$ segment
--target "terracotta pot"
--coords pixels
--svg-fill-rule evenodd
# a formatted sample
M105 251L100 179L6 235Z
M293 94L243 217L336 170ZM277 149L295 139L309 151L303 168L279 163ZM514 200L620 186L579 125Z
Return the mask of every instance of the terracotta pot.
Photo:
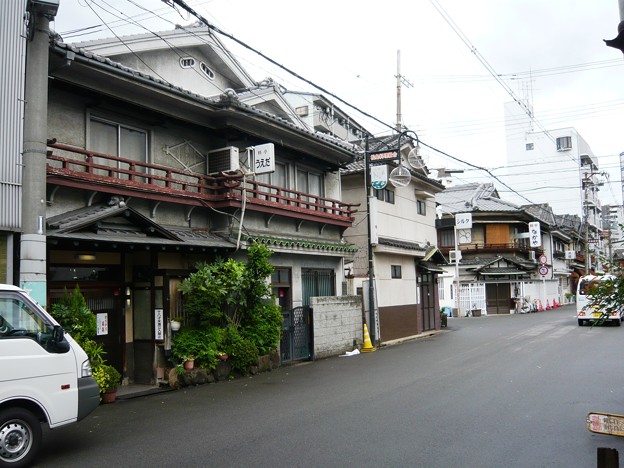
M110 390L101 394L101 401L103 404L107 404L115 402L116 398L116 389L112 390Z
M184 363L184 369L188 371L193 369L194 367L194 360L186 360Z

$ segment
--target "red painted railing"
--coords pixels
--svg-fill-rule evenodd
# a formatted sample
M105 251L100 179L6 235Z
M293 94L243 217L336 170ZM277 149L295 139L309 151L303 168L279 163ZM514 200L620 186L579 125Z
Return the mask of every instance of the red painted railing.
M247 209L347 227L352 224L356 206L336 200L255 181L240 174L225 174L210 176L90 151L48 140L47 173L49 183L91 190L101 190L120 195L147 198L155 200L218 208L228 207L241 207L245 198Z

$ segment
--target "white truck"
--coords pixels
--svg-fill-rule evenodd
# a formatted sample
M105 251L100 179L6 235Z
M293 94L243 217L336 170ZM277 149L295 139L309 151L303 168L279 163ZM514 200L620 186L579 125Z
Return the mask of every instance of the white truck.
M27 466L32 463L42 443L42 423L47 424L51 429L78 421L93 411L99 404L99 388L91 373L90 362L84 350L60 327L58 323L23 290L15 286L0 284L0 467L15 467Z

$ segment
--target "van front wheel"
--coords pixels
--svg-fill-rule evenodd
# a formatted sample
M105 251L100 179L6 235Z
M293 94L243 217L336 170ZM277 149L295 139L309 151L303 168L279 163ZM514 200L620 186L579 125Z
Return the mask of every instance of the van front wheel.
M0 412L0 467L11 467L16 468L31 465L41 445L42 435L41 423L38 420L31 412L22 408L8 408Z

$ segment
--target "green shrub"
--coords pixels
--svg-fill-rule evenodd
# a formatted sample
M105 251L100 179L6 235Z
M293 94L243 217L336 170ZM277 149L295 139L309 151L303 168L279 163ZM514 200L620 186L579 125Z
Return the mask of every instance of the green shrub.
M95 338L97 330L97 319L87 305L85 299L77 285L76 288L70 293L65 289L64 294L58 302L53 304L50 310L52 317L82 346L85 340Z
M180 290L184 296L184 309L193 322L188 330L195 326L197 341L207 340L208 344L194 350L193 355L206 364L212 364L219 352L227 353L235 369L245 372L249 366L256 364L259 354L268 354L276 349L280 340L282 318L280 307L276 305L267 281L274 269L268 260L272 253L265 245L254 244L248 250L248 263L238 262L232 259L218 260L211 264L199 263L196 271L181 283ZM180 336L181 330L175 337L172 346L172 353L179 358L185 355L184 346L180 342L186 339Z
M105 364L101 364L93 368L93 376L97 382L100 390L100 393L104 393L108 391L117 389L120 385L121 381L121 375L113 366Z
M241 336L237 329L233 327L228 327L225 343L225 351L228 355L233 369L246 373L250 367L257 364L258 358L258 350L256 346L252 341Z

